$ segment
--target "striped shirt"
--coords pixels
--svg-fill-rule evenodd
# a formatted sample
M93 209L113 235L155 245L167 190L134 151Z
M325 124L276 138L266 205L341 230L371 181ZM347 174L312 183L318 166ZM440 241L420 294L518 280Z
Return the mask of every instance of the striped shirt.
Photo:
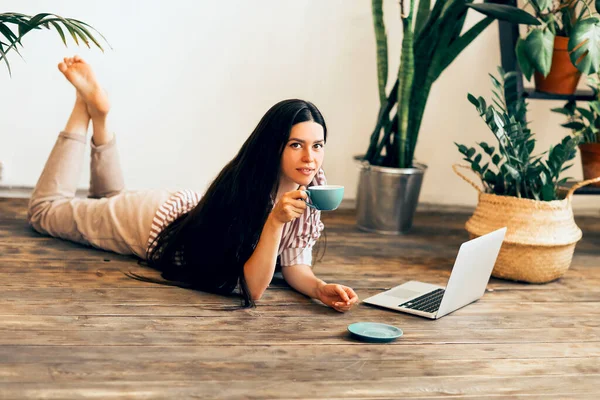
M152 222L150 233L147 245L148 249L151 250L155 247L155 240L163 229L182 215L192 210L198 203L201 197L198 193L190 190L182 190L173 194L165 203L160 206L156 212Z
M308 207L301 217L284 224L283 230L278 252L282 266L289 266L299 264L312 265L312 248L319 238L324 227L320 219L320 211ZM190 190L182 190L175 193L163 204L159 207L153 219L147 246L151 250L155 245L154 241L163 229L182 215L192 210L198 203L201 197L198 193ZM322 168L308 186L318 186L326 184L326 179Z

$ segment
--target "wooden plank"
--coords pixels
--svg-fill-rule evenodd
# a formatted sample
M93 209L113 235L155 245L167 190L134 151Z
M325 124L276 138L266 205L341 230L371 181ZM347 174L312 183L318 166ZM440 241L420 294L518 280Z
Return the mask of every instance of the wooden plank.
M125 290L113 287L104 288L56 287L28 288L24 287L10 288L6 287L0 290L0 304L7 302L20 302L25 303L46 302L49 297L57 301L61 300L83 302L118 303L141 303L156 304L159 299L161 304L190 304L190 302L215 303L229 303L228 299L221 296L173 287L156 285L150 288L144 287L129 288ZM480 302L507 302L520 303L551 302L555 303L566 302L600 302L600 288L557 290L555 286L547 286L539 289L504 288L487 290ZM261 301L272 303L278 303L295 301L298 296L290 286L280 284L270 286ZM380 293L380 289L360 289L361 295L365 298Z
M121 270L109 270L101 268L70 272L66 269L64 273L43 272L29 273L10 273L0 272L0 287L13 288L48 287L72 287L103 288L116 287L123 288L156 287L156 284L138 281L125 276L125 272L130 271L152 277L161 277L154 271L134 268L125 268ZM375 289L387 289L410 280L419 280L443 286L447 283L450 271L413 271L407 270L400 273L386 272L353 272L349 271L329 272L317 268L314 273L327 282L344 284L354 288ZM596 277L583 278L583 274L574 269L567 277L552 284L556 289L563 288L595 288L600 287L600 275ZM526 290L537 290L541 287L529 286ZM503 282L500 287L506 287L510 282ZM544 289L553 287L545 285ZM358 276L362 273L362 278Z
M25 335L23 331L4 330L0 339L0 345L85 345L90 343L101 344L106 346L123 345L137 346L142 345L195 345L199 343L217 345L238 343L240 339L240 331L228 331L219 329L217 321L214 328L205 330L167 331L149 331L81 330L77 331L67 330L30 330ZM406 343L434 344L453 343L476 343L480 344L499 343L527 343L550 342L554 343L589 342L591 346L598 346L600 342L600 327L581 327L575 328L488 329L470 329L467 334L464 330L430 330L410 329L397 341L390 344L400 346ZM311 345L318 344L361 343L350 337L346 329L347 324L332 324L328 327L314 328L292 324L264 328L259 331L255 331L242 329L245 345L262 344L296 344Z
M108 271L122 271L133 270L140 273L154 274L156 271L138 264L137 259L83 247L77 249L81 253L75 253L78 257L65 259L65 250L57 251L55 255L51 257L46 254L44 258L30 260L31 256L20 254L12 254L3 253L3 273L25 274L36 273L63 273L71 271L94 271L98 269ZM327 254L327 259L318 262L314 268L319 272L324 272L340 275L362 273L366 278L386 276L401 279L406 274L425 273L435 278L440 273L446 281L449 277L456 253L446 257L383 257L361 256L352 261L351 256L343 257L332 254ZM534 285L519 283L523 286L542 287L554 284L565 280L584 279L600 279L600 272L595 255L576 255L570 268L562 279L546 284L538 284ZM492 283L516 283L511 281L492 278ZM38 253L46 253L46 250L34 250Z
M239 332L239 324L243 321L244 329L259 332L272 330L274 327L292 329L322 329L321 326L332 325L337 327L354 322L355 316L349 314L334 319L329 315L316 315L309 318L301 316L288 316L284 318L270 315L238 315L231 313L212 318L193 318L177 316L89 316L79 315L75 316L55 315L3 315L0 324L0 331L19 331L56 330L61 331L108 330L115 329L121 331L181 331L185 330L208 331L230 331ZM450 318L443 318L437 321L431 321L410 317L399 317L385 322L398 324L408 335L413 330L427 331L466 330L475 326L480 330L501 328L506 329L526 329L534 326L548 328L600 328L600 320L590 315L575 315L567 319L561 315L532 315L524 319L522 315L494 316L466 315L454 315Z
M159 299L153 304L123 303L97 303L72 301L52 302L2 302L0 308L0 315L121 315L158 316L185 316L200 317L229 315L233 313L237 315L286 317L291 315L308 318L314 315L324 315L334 318L345 318L349 315L356 320L366 319L392 321L408 319L421 320L433 324L437 322L406 314L367 305L363 303L355 307L345 316L315 300L311 300L297 293L291 293L287 302L274 303L259 301L255 309L237 309L240 304L238 299L226 298L218 302L206 302L161 304ZM455 311L444 319L455 316L472 315L486 316L490 315L519 316L526 318L532 315L561 316L567 319L571 316L578 314L592 318L598 318L598 302L590 302L565 303L557 302L519 303L488 303L482 300ZM358 294L364 298L359 290Z
M37 363L0 364L0 383L64 383L83 382L87 383L125 380L129 381L154 382L162 376L169 376L169 380L202 382L209 381L229 382L234 375L236 380L252 382L266 376L284 375L299 381L307 382L314 379L315 369L314 361L305 359L290 363L288 359L246 362L224 360L202 361L155 361L151 366L144 362L135 361L115 362L111 361L78 363L58 363L52 360L48 360L41 364ZM559 378L566 376L582 376L591 375L592 379L600 374L600 358L594 357L583 358L557 358L545 359L543 365L538 360L524 359L464 360L413 360L401 362L397 360L320 360L318 366L319 380L336 381L342 373L346 381L362 380L364 376L376 376L378 380L393 379L400 377L411 377L415 378L432 376L443 377L515 377L531 375L552 376Z
M191 346L170 345L164 346L104 346L93 343L89 343L84 346L54 345L41 346L20 344L0 346L0 364L37 363L67 363L110 362L121 363L133 362L148 363L168 360L172 362L219 361L259 362L277 360L311 360L317 362L336 360L348 361L369 360L380 360L397 361L401 363L419 360L448 360L452 361L467 360L527 359L536 360L542 365L545 359L556 358L600 358L600 345L592 343L569 342L558 345L549 342L527 343L496 343L481 345L458 343L450 345L444 344L420 344L384 345L341 342L335 345L314 343L309 346L289 344L271 344L247 345L239 343L215 346L198 343Z
M404 398L428 396L483 396L507 396L528 394L533 395L560 395L571 398L586 395L597 394L596 388L600 382L600 375L554 376L488 377L421 377L417 379L410 377L400 377L392 379L348 380L344 379L345 372L341 371L340 378L333 381L313 380L306 382L289 379L279 381L274 379L250 381L230 380L226 385L221 382L208 381L204 382L176 381L141 382L123 380L116 382L88 383L69 382L51 386L43 383L8 383L0 386L0 398L59 398L63 399L87 397L97 397L108 398L122 396L129 398L178 398L188 397L229 399L235 398L278 399L283 395L291 399L336 399L359 398Z

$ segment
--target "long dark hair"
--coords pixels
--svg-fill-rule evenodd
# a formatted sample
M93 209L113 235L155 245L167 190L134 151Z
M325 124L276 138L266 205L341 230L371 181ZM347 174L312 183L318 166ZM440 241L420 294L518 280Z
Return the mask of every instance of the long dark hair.
M195 208L172 222L157 236L147 254L148 265L160 271L162 278L175 285L229 296L237 288L243 300L242 307L255 306L244 276L243 267L254 251L267 218L273 206L273 202L279 186L281 158L293 126L301 122L314 121L323 127L326 141L327 131L322 114L311 102L295 99L280 101L269 109L237 154L219 173ZM166 283L129 273L132 277L158 283Z

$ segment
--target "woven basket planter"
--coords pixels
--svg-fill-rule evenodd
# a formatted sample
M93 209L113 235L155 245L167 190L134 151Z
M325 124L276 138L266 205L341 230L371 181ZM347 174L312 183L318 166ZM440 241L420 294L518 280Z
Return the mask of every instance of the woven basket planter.
M456 174L474 187L479 192L479 200L475 211L465 226L471 238L478 237L500 228L507 226L507 232L493 271L492 277L532 283L544 283L552 281L564 275L571 263L576 243L582 238L582 232L574 221L571 203L572 195L576 189L591 183L600 181L600 177L581 182L570 189L563 200L547 201L540 201L486 193L478 186L461 173L458 168L470 169L470 167L455 164L453 168Z

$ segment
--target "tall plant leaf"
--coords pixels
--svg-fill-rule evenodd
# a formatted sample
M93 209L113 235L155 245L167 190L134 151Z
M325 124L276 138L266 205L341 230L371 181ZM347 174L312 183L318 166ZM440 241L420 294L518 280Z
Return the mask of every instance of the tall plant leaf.
M415 24L414 31L415 36L418 36L425 24L430 14L430 0L420 0L419 2Z
M383 106L387 99L386 92L386 87L388 75L388 57L387 40L383 13L382 0L372 0L372 5L373 23L376 41L376 52L377 64L378 82L380 102L381 106Z
M413 86L414 68L414 50L413 45L414 35L412 23L414 0L402 0L411 2L408 11L408 15L402 18L403 28L403 37L401 59L398 77L400 83L398 95L398 108L397 112L398 118L398 131L396 144L397 152L397 167L403 168L412 166L412 159L408 158L410 151L410 143L408 137L409 113Z
M470 43L494 21L492 18L487 17L480 21L453 42L450 47L447 48L445 56L442 63L440 63L436 69L436 80L441 74L456 58Z
M485 3L481 4L468 4L467 6L487 16L489 16L502 21L510 22L516 24L534 25L537 26L541 25L540 21L532 15L525 11L513 6L502 4Z

